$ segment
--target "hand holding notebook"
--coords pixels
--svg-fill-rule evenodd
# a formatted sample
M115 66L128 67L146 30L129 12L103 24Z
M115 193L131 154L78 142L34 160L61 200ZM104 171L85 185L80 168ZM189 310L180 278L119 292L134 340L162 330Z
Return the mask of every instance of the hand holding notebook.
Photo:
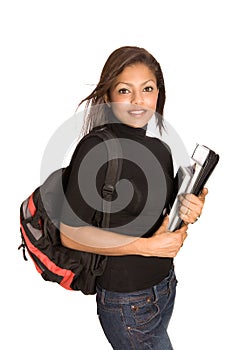
M175 200L172 206L169 216L169 223L168 230L173 231L181 227L182 223L182 218L181 220L178 214L179 208L179 203L178 196L183 193L192 193L198 196L212 173L219 160L219 155L212 150L205 146L198 144L195 149L191 158L194 162L193 166L187 167L180 167L177 173L178 185L178 192Z

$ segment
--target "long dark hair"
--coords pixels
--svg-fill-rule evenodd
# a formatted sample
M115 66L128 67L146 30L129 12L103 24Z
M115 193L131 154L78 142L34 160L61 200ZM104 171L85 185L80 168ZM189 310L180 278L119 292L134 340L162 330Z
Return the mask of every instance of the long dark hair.
M86 112L83 133L85 134L93 128L105 120L109 110L105 102L104 97L109 95L110 88L120 73L128 66L138 63L143 63L150 69L156 78L157 84L159 91L155 114L157 119L157 124L161 133L163 126L163 113L166 96L163 74L159 63L148 51L143 48L132 46L124 46L113 51L107 60L102 70L99 82L90 95L89 95L80 102L79 106L86 101ZM96 117L98 113L98 121Z

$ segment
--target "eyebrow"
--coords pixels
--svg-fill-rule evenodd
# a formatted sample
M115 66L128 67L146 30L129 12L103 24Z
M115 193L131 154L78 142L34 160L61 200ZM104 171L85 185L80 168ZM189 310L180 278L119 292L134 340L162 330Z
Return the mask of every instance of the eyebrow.
M115 88L120 84L124 84L129 86L133 86L133 84L126 82L120 82L122 81L118 82L114 85L114 89ZM141 84L141 86L145 85L149 82L154 82L152 83L156 84L156 81L152 79L150 79L146 81Z

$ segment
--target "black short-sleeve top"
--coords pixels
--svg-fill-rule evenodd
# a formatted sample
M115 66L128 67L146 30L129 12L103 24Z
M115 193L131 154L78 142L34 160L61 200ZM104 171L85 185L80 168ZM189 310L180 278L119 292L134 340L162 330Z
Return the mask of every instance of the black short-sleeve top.
M121 142L123 163L120 178L116 190L117 194L112 203L110 221L110 230L118 233L135 236L150 237L159 227L168 208L174 197L175 189L172 156L169 147L157 138L146 136L146 128L136 128L120 123L113 123L106 125ZM107 165L107 151L98 137L93 136L78 144L71 161L69 180L65 192L67 203L75 215L70 215L70 210L63 209L62 221L69 226L95 225L96 214L102 214L100 205L101 201L92 198L101 198L101 190L104 184ZM109 256L106 268L102 276L98 277L98 284L105 289L117 292L131 292L148 288L161 282L168 274L173 262L172 258L148 257L137 255L127 255L123 256Z

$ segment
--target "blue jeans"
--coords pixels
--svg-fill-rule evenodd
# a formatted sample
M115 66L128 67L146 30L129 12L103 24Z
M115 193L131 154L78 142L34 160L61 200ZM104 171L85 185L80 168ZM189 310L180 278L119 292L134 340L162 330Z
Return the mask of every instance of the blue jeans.
M173 350L167 331L167 328L173 311L177 282L174 270L173 268L166 279L157 285L151 288L135 292L127 293L120 293L108 291L97 287L97 311L101 325L107 338L113 349L118 350L132 350L130 349L143 350L151 349L158 350Z

